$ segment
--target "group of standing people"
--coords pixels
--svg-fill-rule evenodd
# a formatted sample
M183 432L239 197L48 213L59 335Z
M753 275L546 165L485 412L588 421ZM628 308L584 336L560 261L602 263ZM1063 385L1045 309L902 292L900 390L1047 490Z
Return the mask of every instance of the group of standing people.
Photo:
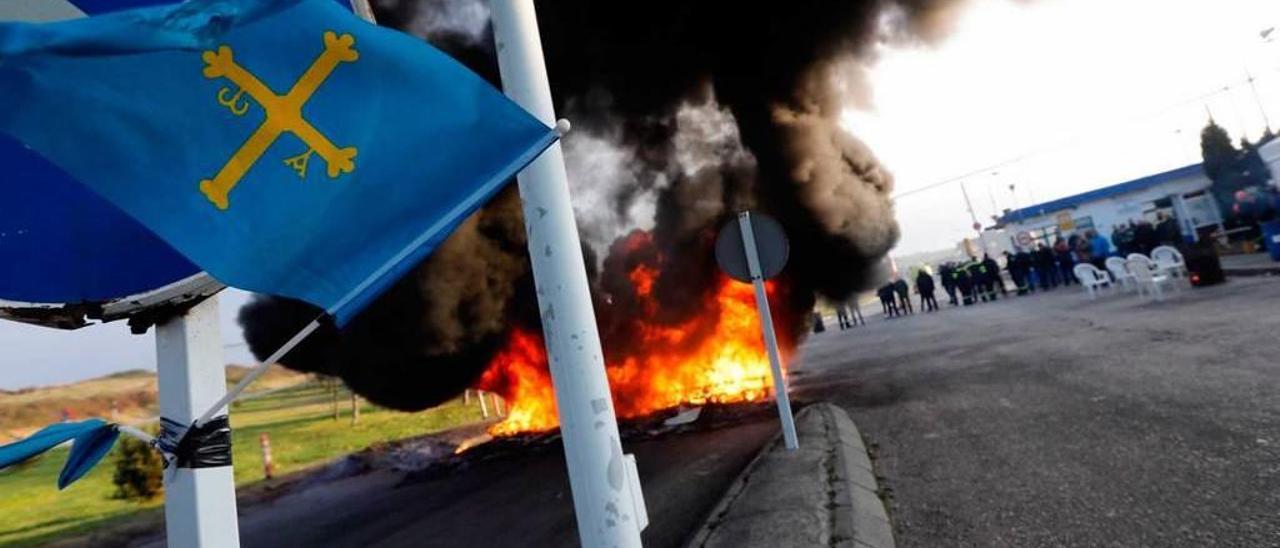
M900 277L878 289L877 294L881 302L884 315L891 318L915 313L916 309L912 304L910 286L906 280ZM919 308L920 312L933 312L939 310L935 294L935 283L933 277L927 269L923 268L918 271L915 282L915 292L919 295L920 301Z
M906 281L900 278L891 281L877 290L877 295L881 302L884 316L891 318L914 313L910 297L910 289Z
M1176 220L1162 212L1157 212L1157 222L1153 224L1145 220L1130 221L1113 227L1111 240L1121 257L1134 253L1149 255L1154 248L1163 245L1175 246L1182 242L1182 235Z
M1079 283L1074 274L1074 267L1078 264L1087 263L1105 271L1105 260L1111 253L1111 244L1094 230L1087 230L1084 235L1074 234L1066 239L1058 237L1052 247L1042 244L1031 250L1019 247L1014 252L1005 252L1006 268L1020 295L1036 292L1037 287L1043 291Z
M954 306L962 304L966 305L997 300L998 295L1007 295L1007 289L1000 274L1000 267L994 259L985 254L981 260L971 256L968 261L960 263L954 262L943 263L939 268L943 287L948 296L949 303Z
M859 325L866 325L866 321L862 314L856 294L846 303L837 303L836 307L837 317L840 329L843 330L855 327Z
M1175 219L1159 212L1155 225L1145 221L1134 221L1116 226L1110 241L1093 230L1063 238L1057 236L1052 245L1018 246L1011 252L1005 252L1003 269L996 259L985 253L981 259L971 256L967 260L946 262L938 266L939 280L951 306L968 306L983 302L993 302L1010 293L1001 272L1007 271L1018 296L1079 283L1074 274L1076 264L1087 263L1105 271L1105 259L1113 254L1112 242L1121 256L1136 253L1150 254L1151 250L1160 245L1174 245L1182 239ZM876 290L885 316L891 318L917 313L911 298L911 288L905 279L898 277ZM918 309L922 312L933 312L939 310L934 276L927 266L918 270L915 279L915 292L920 297ZM841 330L866 324L856 301L835 306Z

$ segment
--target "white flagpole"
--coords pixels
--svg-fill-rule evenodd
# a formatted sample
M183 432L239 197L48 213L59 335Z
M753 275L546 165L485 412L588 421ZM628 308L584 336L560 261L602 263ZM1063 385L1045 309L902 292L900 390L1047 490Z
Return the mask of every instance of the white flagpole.
M220 335L218 298L213 296L194 306L184 314L155 327L158 385L160 416L184 425L190 425L199 415L217 402L226 391L225 366ZM168 546L202 548L239 547L239 536L233 468L228 465L208 468L175 468L165 477L165 519Z
M633 467L621 449L620 438L602 356L602 352L572 206L561 148L557 142L520 173L518 178L544 335L554 387L580 539L582 547L641 547L640 532L647 520ZM502 83L507 96L549 125L556 123L551 94L532 0L491 0L490 6Z
M355 14L369 22L376 24L373 12L368 0L351 0L351 5Z

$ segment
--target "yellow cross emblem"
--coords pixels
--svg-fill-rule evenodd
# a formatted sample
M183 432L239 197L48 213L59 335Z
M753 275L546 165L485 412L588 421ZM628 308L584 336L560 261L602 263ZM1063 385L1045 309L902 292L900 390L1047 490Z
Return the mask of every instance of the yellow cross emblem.
M355 170L356 147L338 148L302 116L302 107L341 62L355 62L359 56L354 47L354 38L349 34L338 35L331 31L323 33L324 50L286 94L278 95L251 73L235 62L231 48L225 44L216 51L203 52L204 76L210 79L225 78L239 88L233 95L228 88L221 88L217 101L239 117L248 111L248 103L242 99L246 93L265 110L265 120L224 165L212 180L206 179L199 183L200 191L220 210L227 210L229 193L272 144L285 132L293 133L310 148L302 154L287 159L283 162L305 179L307 162L315 152L327 163L327 173L330 179Z

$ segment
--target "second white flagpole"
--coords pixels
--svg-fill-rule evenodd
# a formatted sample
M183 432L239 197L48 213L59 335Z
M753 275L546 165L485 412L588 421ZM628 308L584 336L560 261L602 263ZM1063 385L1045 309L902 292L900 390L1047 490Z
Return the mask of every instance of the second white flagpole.
M647 519L631 459L622 454L619 432L603 361L602 352L561 149L557 142L517 177L528 236L528 243L559 416L580 540L583 547L641 547L640 531ZM507 96L549 125L556 124L551 94L532 0L492 0L490 5L502 84Z

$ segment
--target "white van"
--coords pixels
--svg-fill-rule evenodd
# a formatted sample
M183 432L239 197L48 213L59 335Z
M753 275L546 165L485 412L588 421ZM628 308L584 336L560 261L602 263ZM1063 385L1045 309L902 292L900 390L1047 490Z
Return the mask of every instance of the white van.
M1272 140L1258 149L1260 156L1271 172L1271 184L1280 189L1280 138Z

